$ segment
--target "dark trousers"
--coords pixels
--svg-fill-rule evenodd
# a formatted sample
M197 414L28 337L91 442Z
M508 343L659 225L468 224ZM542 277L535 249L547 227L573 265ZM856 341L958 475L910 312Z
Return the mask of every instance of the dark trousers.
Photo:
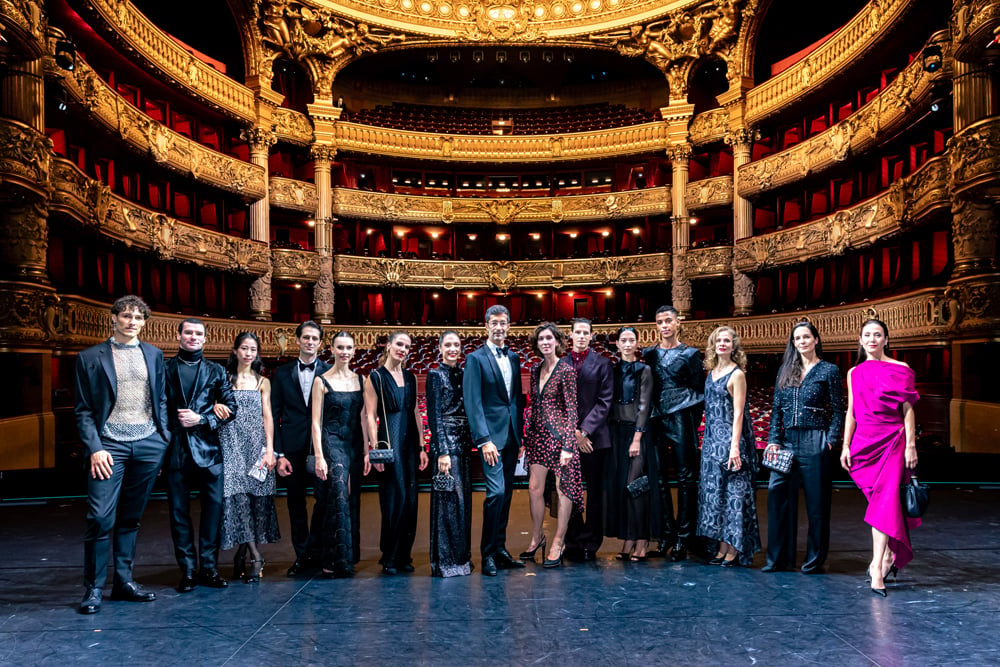
M388 567L398 567L412 562L411 553L416 534L418 503L417 475L419 452L417 445L408 443L394 449L395 462L385 465L383 472L378 473L379 495L381 518L380 548L382 555L379 562Z
M580 453L581 473L586 486L585 516L575 512L571 515L566 538L567 549L575 550L598 551L603 541L604 531L604 478L606 470L609 449L595 450L592 453Z
M695 408L687 408L662 417L657 423L658 449L663 525L660 537L661 542L667 543L674 537L679 541L685 542L694 535L697 519L698 474L700 467L700 455L697 446L697 430L702 412ZM678 499L676 521L668 479L668 460L673 461L678 483Z
M315 536L310 536L310 524L307 506L307 487L315 482L314 471L307 469L306 458L311 451L304 448L302 450L284 453L292 468L292 472L283 478L287 494L287 503L291 533L291 540L297 560L318 557L321 541L319 534L322 524L323 515L321 505L315 506L312 525Z
M112 537L114 542L114 585L132 583L132 572L140 521L168 445L158 433L139 441L123 443L102 439L103 448L112 456L112 476L104 481L88 477L88 507L84 545L84 585L88 588L103 588L106 583Z
M206 468L199 467L189 455L183 455L183 463L179 468L169 469L166 474L167 493L170 510L170 523L176 560L183 574L189 576L199 569L206 572L215 571L217 567L223 509L223 494L222 463ZM192 490L199 491L201 512L197 555L194 546L193 526L190 514L190 495Z
M829 548L832 491L831 472L831 455L823 431L807 429L787 429L785 446L793 450L794 461L788 473L771 472L768 489L768 529L767 564L782 569L794 567L796 562L799 488L804 490L808 522L808 531L806 555L802 567L802 572L812 572L823 568Z
M483 460L483 468L485 476L486 493L483 509L483 527L481 539L481 553L483 557L491 556L501 549L506 549L506 533L512 496L514 479L519 449L514 434L510 433L505 447L499 451L500 459L496 465L490 466Z

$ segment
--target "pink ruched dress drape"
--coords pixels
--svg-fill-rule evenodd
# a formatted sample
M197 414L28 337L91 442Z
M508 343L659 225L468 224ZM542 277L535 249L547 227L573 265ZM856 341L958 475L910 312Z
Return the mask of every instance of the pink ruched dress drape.
M889 547L895 554L896 567L902 567L912 560L913 554L909 536L909 529L920 525L920 520L905 517L901 499L901 485L909 480L910 475L905 466L905 435L903 417L903 403L915 404L920 397L914 387L915 376L911 369L903 365L877 360L867 360L854 368L851 380L854 418L857 424L850 446L851 464L850 475L869 501L865 517L865 522L889 536Z

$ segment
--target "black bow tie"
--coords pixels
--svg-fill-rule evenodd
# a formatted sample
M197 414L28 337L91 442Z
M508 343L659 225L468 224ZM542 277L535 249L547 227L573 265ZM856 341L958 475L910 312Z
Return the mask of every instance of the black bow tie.
M498 346L495 350L497 358L501 358L507 355L509 351L509 347L506 346L501 348Z
M299 364L299 371L314 371L316 363L315 361L309 364L305 364L300 361Z

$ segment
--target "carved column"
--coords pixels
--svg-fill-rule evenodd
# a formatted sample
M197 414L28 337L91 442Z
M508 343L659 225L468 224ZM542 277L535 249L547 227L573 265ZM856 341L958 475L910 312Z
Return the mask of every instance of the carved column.
M12 63L3 73L0 82L0 116L16 119L39 132L44 132L45 127L44 102L44 67L41 58L31 61Z
M733 183L734 187L734 218L733 237L734 243L742 239L749 238L753 235L753 212L751 202L740 194L741 186L739 179L740 168L751 161L751 151L754 132L751 128L741 128L726 133L725 143L731 146L733 151L734 167ZM744 316L752 314L755 298L755 281L749 276L733 267L734 291L734 316Z
M689 174L689 163L692 152L690 144L685 143L674 145L666 151L671 160L672 168L672 292L671 297L672 303L681 316L690 316L692 311L692 286L686 274L686 254L690 244L690 221L686 201L686 192Z
M953 91L953 115L954 129L956 133L979 120L997 114L998 94L996 83L988 65L984 63L967 63L955 59L954 64Z
M272 131L262 127L251 127L241 131L241 136L249 145L251 163L263 167L265 172L265 194L263 198L252 203L250 207L250 237L254 240L270 244L269 219L269 174L268 163L269 149L277 141ZM253 319L268 322L271 318L271 270L252 283L250 290L250 305Z
M315 245L319 258L319 277L314 287L313 296L314 318L321 323L332 323L334 307L333 258L331 248L332 205L331 164L336 155L336 149L328 145L313 144L311 151L314 162L314 176L317 195L317 207L315 215Z
M998 228L997 203L988 197L976 195L970 192L956 196L952 202L952 241L954 256L954 277L993 272L997 269L996 257L998 238Z

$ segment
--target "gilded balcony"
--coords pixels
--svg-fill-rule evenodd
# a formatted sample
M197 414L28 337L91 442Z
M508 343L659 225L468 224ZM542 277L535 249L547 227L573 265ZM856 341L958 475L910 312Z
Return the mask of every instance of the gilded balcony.
M297 211L312 214L317 210L317 201L316 188L314 183L280 177L271 176L269 180L269 202L272 207Z
M706 111L694 117L691 121L688 128L688 139L693 145L698 146L723 141L728 128L729 114L728 110L722 107Z
M832 81L850 67L852 63L867 54L893 30L901 24L901 18L918 4L917 0L871 0L866 6L828 40L802 60L747 92L745 113L747 124L754 124L781 111L793 103Z
M280 248L271 248L271 255L272 275L273 279L314 283L318 280L320 267L319 256L316 252L303 250Z
M733 250L732 246L719 246L717 247L700 248L687 251L685 260L686 276L690 279L699 279L732 276L732 264Z
M182 222L164 214L142 207L113 193L101 182L91 179L70 161L58 157L52 161L52 184L54 189L49 210L64 214L91 230L132 247L154 252L160 260L192 263L197 265L252 276L262 276L268 271L268 249L265 243L235 237Z
M264 198L266 174L264 168L212 150L172 130L147 116L120 96L81 58L77 58L75 69L71 72L59 71L53 63L50 67L51 74L59 79L74 101L105 129L118 135L130 148L143 155L148 155L152 162L197 181L241 196L250 201Z
M685 199L688 209L692 211L721 206L731 206L733 202L734 187L732 175L726 175L689 182L685 192Z
M272 119L275 126L275 133L278 140L301 146L307 146L312 143L314 136L314 130L311 120L306 114L282 107L274 108Z

